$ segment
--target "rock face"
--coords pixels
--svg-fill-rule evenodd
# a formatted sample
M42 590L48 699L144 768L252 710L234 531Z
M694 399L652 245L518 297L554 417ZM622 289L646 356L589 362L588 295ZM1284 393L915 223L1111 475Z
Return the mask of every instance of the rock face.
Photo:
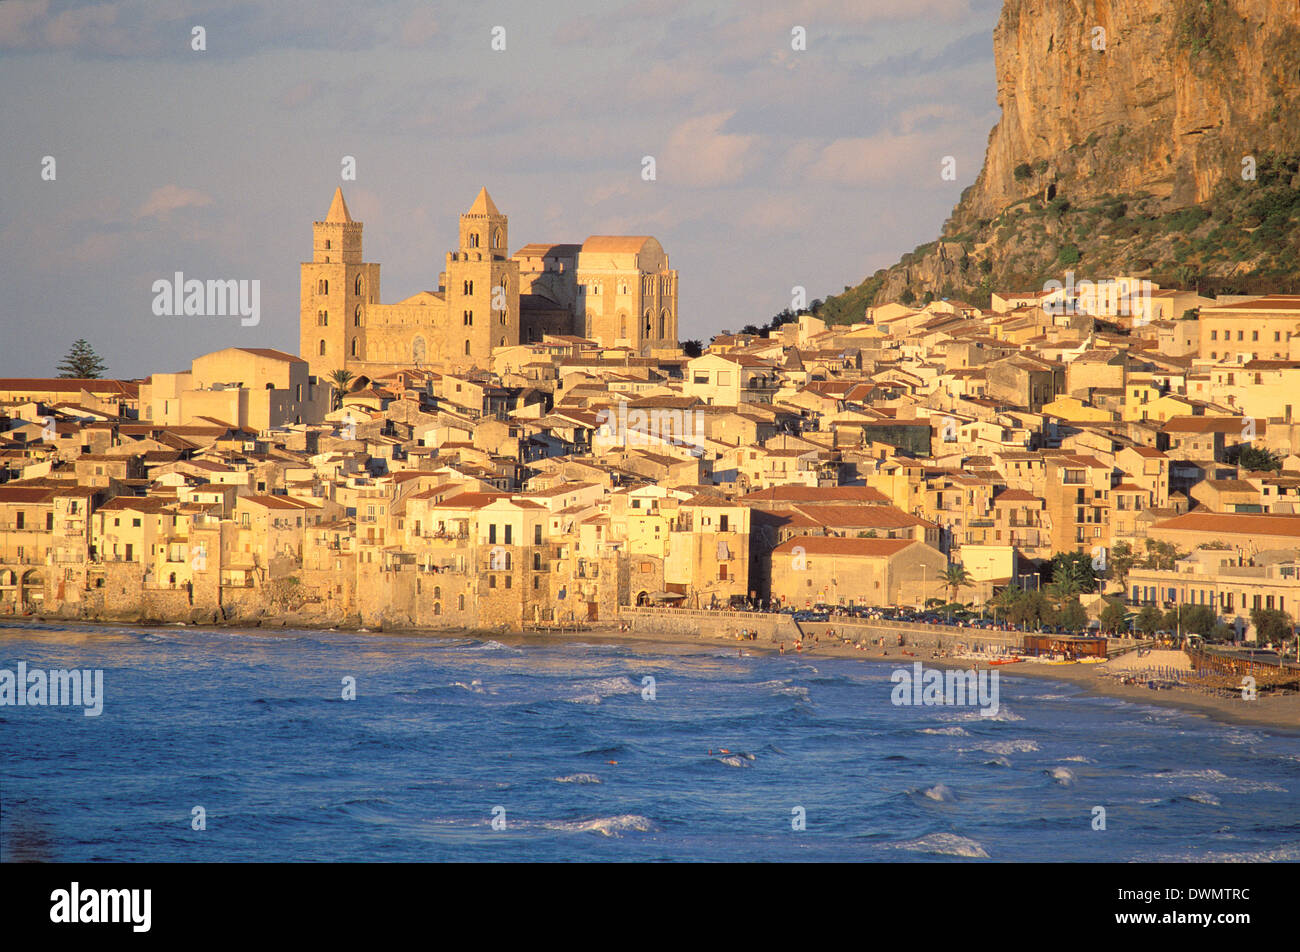
M1300 281L1300 173L1300 5L1294 0L1005 0L994 41L1001 119L990 135L984 167L945 225L941 240L918 249L847 293L827 300L832 320L861 320L863 305L952 294L985 304L991 288L1030 290L1069 266L1092 275L1140 274L1165 282L1243 290L1242 276L1283 291ZM1268 170L1256 180L1242 179L1247 159Z
M983 171L954 214L952 228L993 217L1015 200L1066 187L1076 202L1104 193L1147 191L1178 206L1207 201L1223 176L1241 176L1243 156L1295 150L1300 138L1300 8L1293 0L1088 0L1084 2L1006 1L993 38L1002 118L991 134Z

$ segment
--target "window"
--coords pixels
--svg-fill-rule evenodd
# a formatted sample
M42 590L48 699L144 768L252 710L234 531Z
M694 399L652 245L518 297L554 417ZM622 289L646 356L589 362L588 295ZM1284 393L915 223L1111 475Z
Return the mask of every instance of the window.
M512 527L509 523L504 526L504 544L508 545L512 545Z
M362 322L362 309L361 305L357 305L354 312L354 327L360 327Z
M542 544L542 526L538 523L534 528L534 545L538 545Z
M25 512L20 511L16 513L16 523L15 528L21 530L25 528Z
M323 339L319 341L318 352L320 356L326 356L326 343Z

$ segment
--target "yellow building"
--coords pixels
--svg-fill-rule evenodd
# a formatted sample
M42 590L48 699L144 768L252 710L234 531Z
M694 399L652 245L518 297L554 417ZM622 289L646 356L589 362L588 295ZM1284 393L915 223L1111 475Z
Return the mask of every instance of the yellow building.
M170 426L215 420L256 431L293 424L321 423L330 408L331 391L329 385L310 376L308 363L301 358L272 349L229 347L195 359L189 372L153 374L140 388L141 413L151 422Z
M1291 341L1300 339L1300 295L1275 295L1264 296L1228 305L1202 308L1199 315L1200 337L1200 356L1211 360L1243 364L1253 360L1291 360Z

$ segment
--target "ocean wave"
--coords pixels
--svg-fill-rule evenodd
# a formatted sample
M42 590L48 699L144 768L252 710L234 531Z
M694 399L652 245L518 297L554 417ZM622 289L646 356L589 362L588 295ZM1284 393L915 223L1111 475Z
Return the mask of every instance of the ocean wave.
M953 726L942 728L927 728L919 729L917 733L932 735L955 736L970 736L969 732L959 726Z
M597 705L601 703L604 698L624 694L640 693L641 687L626 676L616 676L587 681L579 682L573 686L578 693L567 698L569 702Z
M1012 767L1011 760L1004 756L1000 756L984 762L984 766Z
M1082 763L1091 763L1094 761L1089 758L1079 755L1061 758L1061 760L1065 762Z
M599 784L602 782L596 775L589 773L577 773L569 775L553 778L555 782L562 783L587 784Z
M598 833L605 836L617 836L625 832L654 832L655 825L646 817L635 814L625 814L608 817L601 817L583 821L553 822L544 825L549 829L567 832L585 832Z
M1149 776L1155 779L1177 781L1189 780L1223 785L1228 792L1239 793L1278 792L1286 792L1286 788L1269 781L1256 781L1230 777L1215 768L1196 770L1177 770L1171 769L1161 770Z
M980 745L975 749L997 755L1006 755L1018 753L1030 753L1040 751L1039 745L1034 741L1023 739L1016 739L1007 741L993 742Z
M933 833L917 839L894 844L894 848L916 852L971 858L989 858L989 854L980 843L973 839L950 833Z
M752 753L744 752L732 752L728 751L723 755L716 758L720 763L733 767L746 768L750 766L750 763L756 759Z
M955 792L945 784L939 783L932 787L925 789L922 793L925 798L937 802L955 802L957 799Z
M1071 786L1075 783L1076 777L1073 771L1066 767L1059 767L1059 766L1045 772L1054 780L1059 784L1063 786Z

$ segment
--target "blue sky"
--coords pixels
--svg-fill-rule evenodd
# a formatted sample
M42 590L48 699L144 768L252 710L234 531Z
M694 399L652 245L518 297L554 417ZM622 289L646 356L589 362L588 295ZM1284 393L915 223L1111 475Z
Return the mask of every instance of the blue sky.
M701 338L768 318L790 304L790 288L803 285L810 299L839 291L935 235L963 190L977 176L996 113L992 36L1000 0L787 0L783 2L599 2L359 3L335 0L222 3L138 0L92 3L8 0L0 5L0 161L0 231L6 289L0 297L0 375L50 375L73 339L86 336L118 377L181 369L195 356L227 345L297 349L299 263L310 255L311 221L324 217L334 188L342 184L353 216L365 223L365 259L379 263L385 303L434 287L461 214L484 184L510 221L511 251L533 241L581 241L591 234L654 234L680 273L681 336ZM188 277L261 280L261 324L242 328L238 317L156 317L151 310L153 282L180 270ZM339 177L344 155L357 159L356 182ZM957 181L941 180L945 155L956 158ZM807 49L791 49L791 29L805 27ZM206 31L206 51L190 49L195 25ZM645 155L656 158L656 181L640 176ZM506 50L492 50L493 28L504 27ZM55 181L41 179L46 155L55 158Z

